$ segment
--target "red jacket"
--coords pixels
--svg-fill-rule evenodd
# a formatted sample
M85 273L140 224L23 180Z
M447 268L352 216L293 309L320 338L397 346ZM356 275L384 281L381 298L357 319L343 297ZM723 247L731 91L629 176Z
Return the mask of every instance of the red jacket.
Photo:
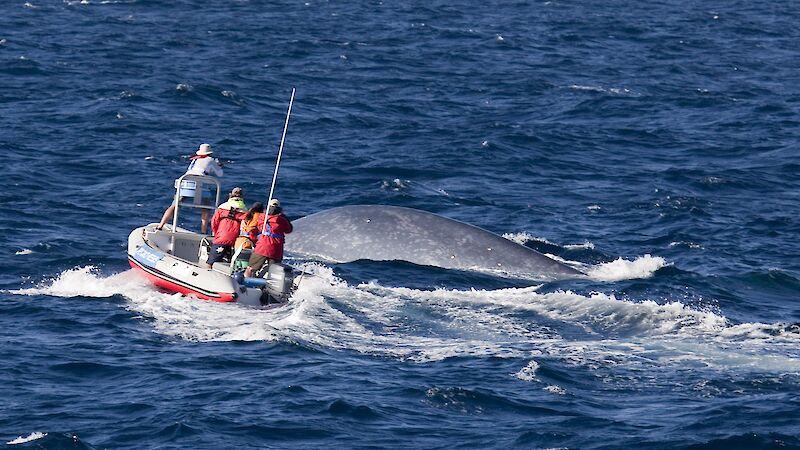
M268 227L265 234L260 234L264 225L264 219L267 215L265 214L261 216L258 226L259 237L255 249L255 253L269 258L279 262L282 260L284 243L285 242L284 235L292 232L293 227L289 220L283 214L271 215L268 216Z
M234 209L232 214L230 207L226 202L217 209L212 219L211 223L212 231L214 235L213 243L220 245L228 245L233 246L240 233L240 223L246 216L246 212Z

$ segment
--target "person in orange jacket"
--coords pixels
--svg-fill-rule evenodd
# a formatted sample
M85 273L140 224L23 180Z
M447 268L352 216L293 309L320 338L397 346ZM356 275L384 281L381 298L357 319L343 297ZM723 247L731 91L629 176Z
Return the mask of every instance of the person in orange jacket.
M211 266L216 262L232 256L232 251L234 244L239 236L240 225L242 221L246 216L245 205L243 198L243 191L240 187L236 187L230 192L228 201L220 205L212 218L211 223L212 230L214 237L207 261L208 265Z
M285 234L291 233L293 228L291 223L283 213L280 203L277 199L273 199L269 202L267 214L262 214L258 224L258 230L259 234L256 246L248 262L248 266L245 272L245 277L250 277L254 273L258 273L267 265L274 262L280 262L282 259L285 240Z
M256 202L251 207L244 218L241 223L239 236L236 240L234 247L237 249L252 249L257 239L259 230L258 225L259 221L264 213L264 207L262 202Z

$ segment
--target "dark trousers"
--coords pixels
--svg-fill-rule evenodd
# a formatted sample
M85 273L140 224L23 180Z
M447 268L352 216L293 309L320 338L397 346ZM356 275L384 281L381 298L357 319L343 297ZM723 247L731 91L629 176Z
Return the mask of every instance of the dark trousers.
M214 262L226 261L224 260L230 261L232 254L233 247L231 245L213 244L212 243L209 253L207 261L208 264L213 266Z

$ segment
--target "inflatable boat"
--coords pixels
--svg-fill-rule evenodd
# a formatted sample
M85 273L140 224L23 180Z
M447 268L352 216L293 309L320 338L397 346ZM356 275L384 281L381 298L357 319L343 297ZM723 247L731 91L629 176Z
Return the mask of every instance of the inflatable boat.
M286 303L294 289L294 272L292 266L276 263L270 264L259 277L244 277L243 271L247 264L251 250L242 250L235 253L230 261L216 262L210 268L206 262L212 236L194 232L178 226L181 211L192 208L212 215L220 199L220 186L217 179L209 176L185 175L176 180L175 207L172 225L167 225L160 231L155 223L134 229L129 235L127 253L131 267L164 291L220 302L236 302L252 306L274 306Z

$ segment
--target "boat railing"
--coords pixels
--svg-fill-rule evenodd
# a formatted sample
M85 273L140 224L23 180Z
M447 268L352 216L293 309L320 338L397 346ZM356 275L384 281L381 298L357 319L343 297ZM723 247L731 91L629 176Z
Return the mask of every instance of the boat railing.
M215 177L202 175L184 174L175 181L175 191L174 204L176 205L173 217L172 230L178 229L177 228L181 208L194 208L211 211L215 210L220 200L220 183Z
M189 208L200 209L205 214L210 215L211 211L215 210L220 201L220 197L221 187L219 182L215 177L203 175L185 174L175 180L174 211L171 230L167 231L170 237L169 247L168 251L172 254L181 253L176 247L176 240L181 240L179 236L187 232L178 232L178 227L179 219L182 208ZM204 235L198 235L202 238Z

